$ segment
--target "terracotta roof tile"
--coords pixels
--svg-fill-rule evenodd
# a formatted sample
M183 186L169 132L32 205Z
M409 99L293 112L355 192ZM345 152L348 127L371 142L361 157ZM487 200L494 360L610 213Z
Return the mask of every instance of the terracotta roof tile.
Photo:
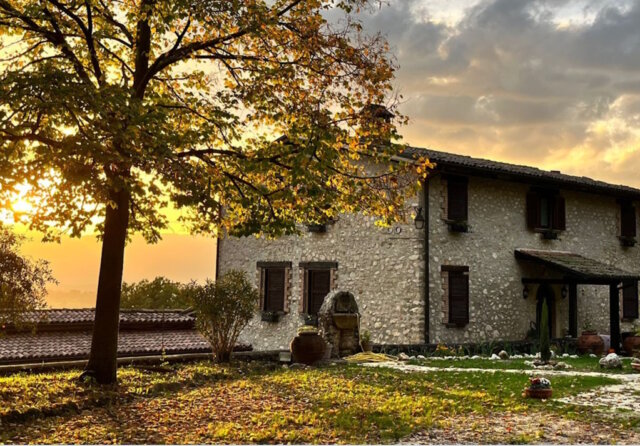
M28 331L33 330L34 325L38 332L51 331L63 331L86 330L92 328L95 315L95 309L47 309L24 313L21 317L22 327L7 327L10 331L14 329ZM120 329L157 329L180 328L188 329L195 327L195 317L191 310L120 310Z
M548 171L528 166L511 164L428 149L413 147L407 147L401 156L413 159L424 155L431 161L437 164L436 168L447 167L487 174L507 176L531 183L549 183L555 186L572 188L617 196L623 196L635 199L640 199L640 190L629 186L612 184L582 176L564 174L558 171Z
M52 361L88 358L91 344L91 331L75 331L69 332L59 331L42 333L17 333L0 337L0 364L28 362ZM127 331L121 331L119 335L118 350L118 357L142 356L149 355L189 353L202 353L210 351L210 347L206 340L195 330L187 330Z
M516 258L535 261L555 267L571 275L586 279L607 280L640 280L640 273L626 271L617 267L570 252L526 249L517 249L515 252Z

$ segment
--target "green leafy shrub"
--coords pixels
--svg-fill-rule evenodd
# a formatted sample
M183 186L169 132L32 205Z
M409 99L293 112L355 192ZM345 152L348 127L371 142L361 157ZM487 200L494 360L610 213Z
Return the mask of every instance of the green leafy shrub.
M128 309L183 309L190 308L192 305L189 295L189 286L181 283L172 281L164 277L156 277L153 281L145 280L134 283L123 283L122 287L121 308Z
M45 307L46 286L50 283L57 283L53 277L48 262L41 260L33 260L20 254L21 244L25 241L25 237L16 234L0 222L0 336L7 324L14 324L19 325L24 322L23 313L32 310L40 309Z
M194 305L194 309L197 315L197 324L200 331L210 344L217 362L228 362L234 346L241 332L253 316L256 310L259 297L256 289L251 285L244 272L233 270L226 273L216 282L208 281L202 286L192 284L189 291Z
M548 307L545 299L542 304L541 320L540 325L540 350L541 360L545 362L549 361L551 357L550 343L548 321Z

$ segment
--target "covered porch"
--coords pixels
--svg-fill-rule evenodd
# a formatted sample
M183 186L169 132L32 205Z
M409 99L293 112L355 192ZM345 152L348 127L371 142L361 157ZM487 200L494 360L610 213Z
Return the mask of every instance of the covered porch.
M609 287L609 322L611 346L618 354L621 348L620 311L620 299L621 291L631 287L637 294L637 284L640 279L640 273L626 271L617 267L570 252L523 249L515 249L515 256L519 261L528 262L542 266L557 273L553 278L545 277L522 277L522 285L535 284L545 286L561 284L568 286L569 312L568 329L570 337L578 337L578 285L600 285Z

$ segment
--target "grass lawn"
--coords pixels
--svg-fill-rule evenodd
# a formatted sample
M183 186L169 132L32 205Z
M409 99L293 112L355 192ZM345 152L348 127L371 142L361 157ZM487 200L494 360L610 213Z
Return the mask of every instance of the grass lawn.
M404 373L396 371L343 365L301 370L284 369L276 365L255 364L237 364L227 367L202 362L172 366L170 374L127 367L119 370L119 386L107 389L76 382L79 371L73 371L0 377L0 443L253 443L364 443L391 442L425 431L451 428L460 425L460 420L474 419L475 425L464 423L460 428L482 430L482 421L494 422L503 416L535 421L533 433L515 432L496 437L496 441L509 442L539 441L539 421L543 419L577 423L599 423L594 411L566 405L552 400L545 402L526 399L521 396L527 377L504 373L488 374L461 372ZM602 377L553 377L554 394L559 397L584 391L597 386L615 383L614 379ZM606 427L615 440L637 423L634 417L608 419Z
M467 368L500 369L535 370L532 366L525 364L525 361L532 361L532 358L523 359L491 360L487 358L475 359L432 359L428 358L423 360L413 360L409 363L431 367L446 368ZM577 358L565 358L561 357L554 359L555 361L564 362L571 366L570 371L589 372L602 372L618 374L627 374L638 373L631 368L631 358L622 358L623 362L623 368L618 370L614 369L608 370L602 370L599 364L599 358L594 358L587 356L581 356Z

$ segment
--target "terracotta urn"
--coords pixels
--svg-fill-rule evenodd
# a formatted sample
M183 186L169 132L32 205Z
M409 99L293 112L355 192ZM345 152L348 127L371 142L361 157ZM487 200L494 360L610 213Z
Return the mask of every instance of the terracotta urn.
M361 341L361 345L363 352L372 352L373 346L371 342L369 341Z
M525 395L530 398L543 399L549 399L552 395L552 389L550 388L528 388L526 389L525 390Z
M577 349L581 354L585 354L592 353L598 356L602 355L604 351L604 342L600 336L598 335L596 331L588 330L584 330L578 338L577 343Z
M292 361L295 363L301 363L309 365L312 365L323 359L326 347L326 344L324 340L319 334L312 332L305 333L300 333L290 342L290 349L292 356Z
M623 347L625 351L629 356L633 356L634 350L640 350L640 336L635 335L633 336L627 336L623 342Z

